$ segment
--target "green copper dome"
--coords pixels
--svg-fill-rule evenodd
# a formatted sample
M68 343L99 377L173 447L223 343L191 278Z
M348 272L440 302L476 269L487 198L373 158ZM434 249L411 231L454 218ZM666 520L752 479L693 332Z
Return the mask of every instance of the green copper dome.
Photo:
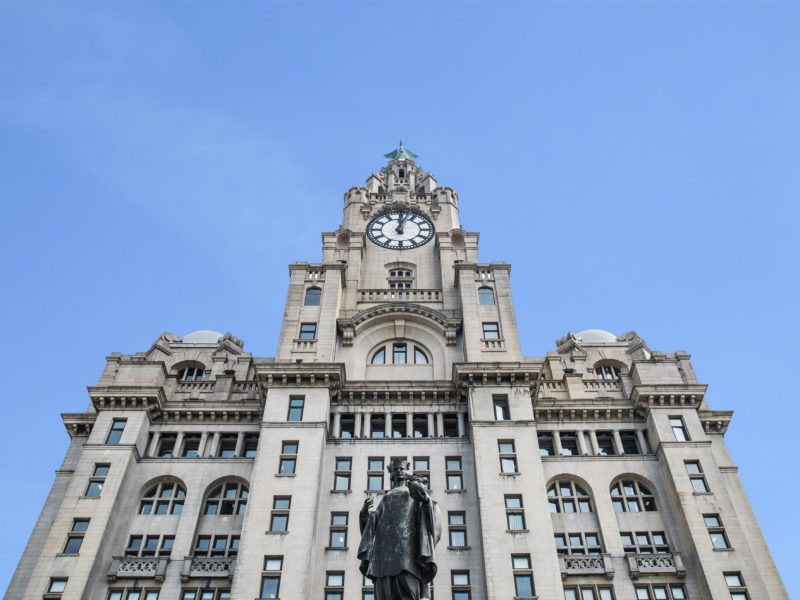
M404 147L404 143L401 139L399 143L399 148L391 152L384 155L387 158L394 160L413 160L419 156Z

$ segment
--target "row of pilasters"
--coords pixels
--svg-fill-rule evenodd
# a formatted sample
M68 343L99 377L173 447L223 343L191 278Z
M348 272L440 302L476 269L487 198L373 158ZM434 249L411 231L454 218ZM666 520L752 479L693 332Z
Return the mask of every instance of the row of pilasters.
M576 436L579 448L580 455L585 456L596 456L601 454L595 430L583 430L579 429L574 432ZM619 430L612 430L612 436L616 455L621 456L626 455L623 445ZM642 430L637 428L635 431L641 455L650 453L649 446ZM561 432L555 430L551 432L553 436L553 443L556 455L564 455L561 440ZM589 444L586 443L586 435L588 432Z
M425 413L421 413L411 411L402 413L378 412L333 413L332 426L332 437L340 438L342 433L341 420L343 414L354 417L354 438L372 438L374 430L372 420L373 416L379 416L385 420L382 429L384 437L393 438L393 427L395 418L401 418L405 420L405 438L414 438L414 417L424 414L427 420L428 438L445 437L444 419L446 414L454 414L449 411L441 411ZM457 437L466 437L466 413L462 411L456 411L457 423Z

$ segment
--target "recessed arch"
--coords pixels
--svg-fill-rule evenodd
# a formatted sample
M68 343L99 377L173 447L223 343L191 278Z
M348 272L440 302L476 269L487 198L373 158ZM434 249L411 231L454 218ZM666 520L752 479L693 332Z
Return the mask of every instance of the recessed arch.
M627 364L619 360L609 358L605 358L598 361L593 365L592 370L597 380L618 380L623 375L627 375L628 371L628 367Z
M187 360L178 363L172 367L172 373L176 375L178 380L187 382L196 381L202 381L205 377L206 366L201 362L194 360Z

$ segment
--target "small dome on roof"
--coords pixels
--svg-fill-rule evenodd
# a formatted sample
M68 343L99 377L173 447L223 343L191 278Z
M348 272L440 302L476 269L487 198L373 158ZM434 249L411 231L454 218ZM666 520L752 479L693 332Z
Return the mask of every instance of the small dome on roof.
M216 345L223 334L212 330L198 330L185 335L182 340L184 344L207 344Z
M599 329L588 329L576 334L576 337L582 342L586 344L596 344L615 343L618 341L615 335L607 331Z

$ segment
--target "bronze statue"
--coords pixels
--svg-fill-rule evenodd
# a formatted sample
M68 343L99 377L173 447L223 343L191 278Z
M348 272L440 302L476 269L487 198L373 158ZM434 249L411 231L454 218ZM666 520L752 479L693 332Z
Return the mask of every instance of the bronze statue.
M366 499L360 513L360 527L362 536L357 555L361 562L360 569L363 574L373 580L376 600L424 600L430 597L430 585L436 574L435 547L441 536L441 515L437 503L431 499L426 489L427 483L424 479L413 475L409 471L409 464L405 459L393 458L387 469L390 475L391 488L383 497L376 510L371 512L373 501L370 497Z

